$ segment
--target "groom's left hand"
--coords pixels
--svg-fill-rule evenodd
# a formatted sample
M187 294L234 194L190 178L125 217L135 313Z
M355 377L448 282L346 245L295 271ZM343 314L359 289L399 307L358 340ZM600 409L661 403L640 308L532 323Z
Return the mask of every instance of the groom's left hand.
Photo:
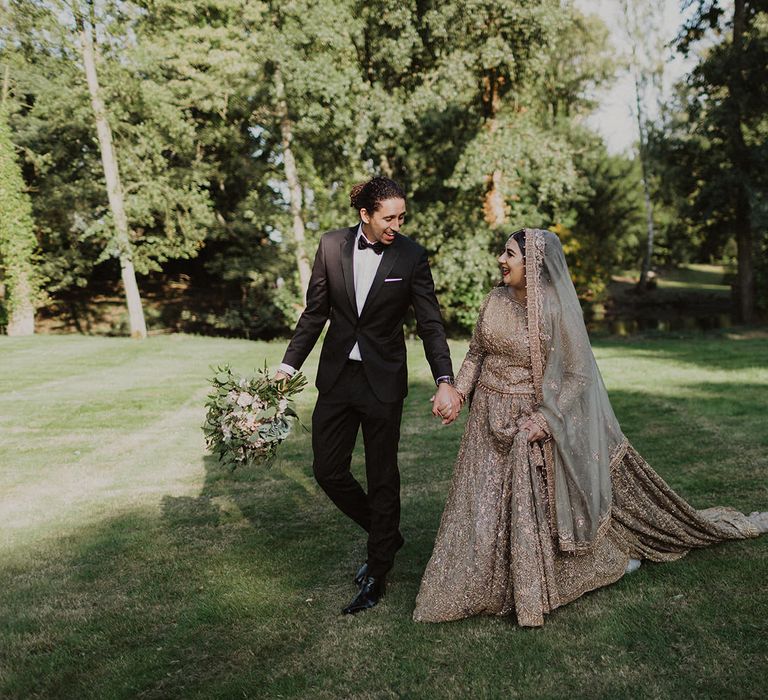
M454 387L447 383L441 383L438 387L436 394L432 398L432 412L434 416L442 418L442 424L445 425L452 423L458 417L461 407L461 400L460 396Z

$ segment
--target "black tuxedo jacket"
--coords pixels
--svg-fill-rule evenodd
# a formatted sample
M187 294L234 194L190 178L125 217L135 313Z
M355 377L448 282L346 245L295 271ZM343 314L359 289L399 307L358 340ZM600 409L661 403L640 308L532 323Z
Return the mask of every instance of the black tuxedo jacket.
M414 308L417 327L433 376L453 375L451 361L443 324L425 248L400 234L386 247L362 311L358 316L354 286L353 253L358 225L325 233L322 237L315 259L307 295L307 303L283 358L284 363L299 369L314 346L327 320L330 324L322 348L315 385L321 394L329 391L336 381L354 345L358 341L366 376L377 398L386 402L401 400L407 395L406 350L403 327L405 314L410 306Z

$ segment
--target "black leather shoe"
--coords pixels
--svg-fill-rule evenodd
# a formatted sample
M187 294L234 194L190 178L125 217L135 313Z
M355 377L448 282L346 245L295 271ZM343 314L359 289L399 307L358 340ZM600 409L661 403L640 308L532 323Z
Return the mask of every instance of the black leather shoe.
M357 594L348 606L342 609L342 614L354 614L374 607L384 595L385 589L385 577L383 576L376 578L367 576L361 585Z
M365 561L359 568L354 578L354 582L357 586L361 586L363 582L367 576L368 572L368 565Z

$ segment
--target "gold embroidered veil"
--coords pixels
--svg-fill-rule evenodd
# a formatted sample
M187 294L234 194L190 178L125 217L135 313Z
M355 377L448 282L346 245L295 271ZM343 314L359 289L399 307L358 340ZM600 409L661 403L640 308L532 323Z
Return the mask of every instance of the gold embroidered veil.
M544 443L544 458L551 529L561 551L575 553L589 551L609 526L611 507L611 466L621 460L627 444L614 413L592 351L579 302L569 274L561 243L555 234L547 230L525 229L527 305L533 379L538 410L547 421L552 439Z

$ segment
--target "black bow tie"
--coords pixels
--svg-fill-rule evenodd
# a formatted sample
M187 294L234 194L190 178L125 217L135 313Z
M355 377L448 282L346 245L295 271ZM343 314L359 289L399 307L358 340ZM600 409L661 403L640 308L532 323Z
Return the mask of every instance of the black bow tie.
M363 235L358 236L358 250L364 250L368 248L372 249L377 255L381 255L384 249L384 245L382 242L378 241L374 243L369 243Z

